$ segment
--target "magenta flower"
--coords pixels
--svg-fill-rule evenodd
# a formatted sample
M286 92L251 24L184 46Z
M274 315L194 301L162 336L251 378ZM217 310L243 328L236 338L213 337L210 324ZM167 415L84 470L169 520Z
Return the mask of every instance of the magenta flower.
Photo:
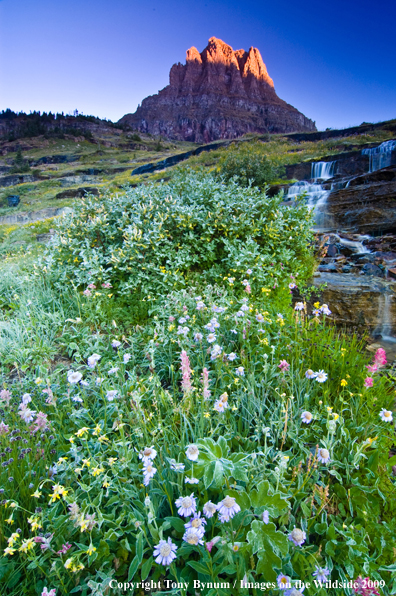
M363 579L360 575L354 582L353 589L356 594L363 596L379 596L379 593L375 587L368 586L373 583L368 577Z
M180 358L181 358L182 385L182 389L184 393L188 394L192 391L191 376L191 371L189 358L186 351L182 350Z
M369 388L373 386L373 379L371 377L367 377L364 382L364 386L367 388Z
M7 434L9 431L9 426L7 425L2 421L0 423L0 436Z
M87 287L87 289L83 291L83 295L88 296L86 297L90 297L92 294L92 293Z
M37 432L38 430L43 431L47 429L48 427L48 421L47 419L48 415L40 411L37 415L35 420L34 423L36 425L32 430L33 433Z
M383 348L379 348L376 352L374 358L374 363L378 365L379 366L384 366L387 362L386 356L386 352Z
M69 549L70 549L72 545L71 544L67 542L67 543L62 545L62 547L57 553L59 556L63 554L66 554Z
M281 370L283 372L287 372L289 370L290 366L290 364L285 360L281 360L279 365L278 366Z
M378 368L377 364L372 364L374 365L367 365L368 372L373 373L377 372Z
M41 596L56 596L56 589L54 588L49 591L48 591L47 587L44 587L43 592L42 590Z

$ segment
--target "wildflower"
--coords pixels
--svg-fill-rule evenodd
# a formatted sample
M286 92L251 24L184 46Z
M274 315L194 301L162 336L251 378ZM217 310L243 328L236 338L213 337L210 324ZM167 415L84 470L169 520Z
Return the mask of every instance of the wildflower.
M9 537L7 541L9 547L13 547L14 543L20 539L20 537L19 533L15 532L13 533L12 533L10 537Z
M193 515L196 511L196 500L193 493L189 496L185 497L180 497L174 502L178 508L178 512L180 516L187 517Z
M382 420L386 422L390 422L394 419L393 418L392 412L387 410L383 408L379 414Z
M5 435L9 432L9 426L4 423L4 421L1 421L0 424L0 436Z
M206 502L203 508L203 514L204 514L206 518L212 518L215 513L218 509L218 506L210 501L209 501L207 502Z
M216 335L214 333L210 333L207 337L208 344L209 343L213 343L216 339Z
M379 348L376 352L374 358L374 363L378 366L384 366L387 362L386 356L386 352L383 348Z
M21 552L27 553L28 551L33 549L34 547L34 539L32 538L28 539L24 539L22 543L18 550Z
M190 379L191 377L191 370L189 358L186 351L182 350L180 358L181 358L182 385L182 389L185 394L190 394L193 388Z
M38 490L36 490L31 496L35 498L39 498L42 494L43 493Z
M6 547L4 550L3 556L7 556L8 555L12 556L16 551L16 549L11 547Z
M151 477L152 479L157 471L157 469L152 466L152 462L150 461L143 465L143 471L144 477L143 484L148 487Z
M285 360L281 360L279 365L278 366L281 370L281 372L287 372L289 370L290 366L290 364Z
M71 398L73 402L75 402L82 403L83 401L83 400L80 396L76 395L78 396L74 396Z
M199 310L203 309L204 307L205 309L205 305L203 301L201 300L199 300L196 305L196 309Z
M39 385L43 383L43 379L39 377L37 377L34 382L35 382L36 385Z
M88 433L89 429L86 427L82 427L75 433L77 437L81 437Z
M96 386L102 385L101 384L104 380L104 378L97 377L95 381Z
M211 391L209 389L209 373L208 369L204 367L202 372L201 381L202 385L203 383L203 394L204 400L208 400L211 395Z
M233 361L237 358L237 355L233 352L232 352L227 355L227 359L232 362Z
M183 326L185 327L178 326L177 333L179 335L184 335L184 337L187 337L189 331L189 327L187 326Z
M10 402L11 398L11 394L9 390L4 389L0 391L0 402L5 402L5 405L8 406Z
M371 579L367 577L363 579L360 575L353 583L353 588L355 593L364 596L379 596L379 591L373 586L372 588L369 583Z
M119 368L120 367L115 366L117 367L111 367L113 368L109 369L108 374L116 374L118 372Z
M199 454L199 450L196 444L190 444L187 448L186 452L186 456L189 460L194 461L196 461L198 458Z
M101 358L101 356L95 353L89 357L87 363L88 361L88 366L93 369L94 369L96 365L99 361Z
M328 375L322 370L321 370L315 374L317 382L322 383L326 381L328 377Z
M198 343L198 342L202 341L203 337L203 334L199 332L198 332L194 334L194 341Z
M168 538L168 541L160 540L158 545L154 547L153 555L157 564L161 564L165 566L169 566L176 557L177 546L172 542L171 538Z
M295 283L294 282L290 282L292 283L289 283L289 289L292 290L296 288L297 287Z
M71 544L67 542L67 543L62 545L62 547L57 553L59 556L63 554L66 554L69 549L70 549L72 545Z
M27 519L28 522L31 526L31 531L36 531L34 530L38 529L42 528L42 526L39 522L39 518L36 516L32 516Z
M211 351L211 360L215 360L222 352L222 348L218 345L216 344Z
M36 411L31 410L24 404L20 404L19 409L20 410L18 413L23 421L26 423L32 422L36 413Z
M86 555L87 553L90 557L97 549L91 544L90 543L88 550L87 548Z
M244 369L245 368L241 366L235 369L235 374L238 376L244 376L245 374Z
M123 359L124 364L127 364L131 358L131 355L129 353L125 353L127 354L124 354Z
M108 282L104 283L102 283L102 287L106 289L108 289L112 287L112 284Z
M315 378L317 374L313 370L309 369L308 369L305 374L305 377L309 379Z
M268 510L264 510L263 514L262 515L262 519L265 524L268 524L269 522L269 514Z
M312 574L315 578L316 576L317 581L324 583L327 581L327 576L331 575L330 574L330 571L326 568L321 568L320 566L316 565L316 571Z
M313 419L313 415L309 412L308 411L304 411L301 415L302 422L307 424L311 423L312 419Z
M302 302L297 302L295 305L294 310L299 311L304 310L304 303Z
M302 546L306 539L306 532L298 528L294 528L292 532L288 535L289 540L290 540L297 546Z
M118 393L118 391L116 390L110 390L106 392L106 397L108 401L112 401L117 397Z
M228 402L220 399L218 400L216 400L214 404L214 410L218 411L219 413L223 413L228 407Z
M330 315L331 313L330 309L329 309L327 304L323 304L319 309L322 314L326 315Z
M183 472L185 468L185 466L183 463L179 463L175 461L177 460L171 459L170 462L170 466L173 471L179 472Z
M115 340L115 338L111 343L112 347L116 349L117 348L120 346L121 346L121 342L119 340Z
M22 403L26 405L32 401L31 395L28 393L24 393L22 397Z
M187 542L188 544L193 545L203 544L202 536L200 532L197 531L197 529L191 527L191 528L187 529L183 536L183 540Z
M188 321L187 320L187 319L183 317L182 317L177 321L181 324L182 324Z
M238 334L237 330L233 329L232 328L231 333L236 334Z
M88 288L86 289L82 292L83 294L84 295L88 297L89 297L93 294L92 293Z
M82 379L82 375L81 373L70 370L69 370L67 374L67 379L70 384L76 384Z
M367 388L371 388L373 385L373 378L369 377L366 377L364 381L364 386Z
M139 458L143 461L143 465L155 459L157 452L154 448L155 447L146 447L144 450L139 453Z
M281 574L277 576L277 580L278 588L283 590L291 587L291 581L290 577Z
M197 513L199 514L195 514L193 518L186 524L184 524L186 529L192 528L197 531L200 535L201 537L204 535L205 531L205 527L204 527L207 523L206 519L202 518L201 517L201 512Z
M377 372L378 371L378 367L377 364L372 364L374 365L367 365L368 372L373 373Z
M250 308L248 304L246 304L247 299L243 299L244 303L241 307L241 311L245 312L249 311L249 307Z
M223 523L230 520L237 513L241 510L234 497L227 496L217 505L221 523Z
M199 479L192 477L185 477L185 483L192 484L197 484L199 483Z
M320 448L318 452L318 459L320 462L325 464L329 462L330 460L330 455L328 450L324 448Z

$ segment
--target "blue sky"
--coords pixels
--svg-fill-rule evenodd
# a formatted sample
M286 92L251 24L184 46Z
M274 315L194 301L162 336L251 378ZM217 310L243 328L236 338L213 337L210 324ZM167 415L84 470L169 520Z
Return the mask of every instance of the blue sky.
M235 49L257 47L260 51L279 96L315 121L319 129L341 127L396 118L396 37L393 30L396 19L396 3L392 0L374 3L370 0L335 0L331 2L311 1L267 0L244 2L229 0L166 0L111 0L0 0L0 109L55 111L72 112L75 108L84 113L116 120L135 109L142 99L167 85L170 68L174 62L185 62L185 50L194 45L202 52L210 36L221 38Z

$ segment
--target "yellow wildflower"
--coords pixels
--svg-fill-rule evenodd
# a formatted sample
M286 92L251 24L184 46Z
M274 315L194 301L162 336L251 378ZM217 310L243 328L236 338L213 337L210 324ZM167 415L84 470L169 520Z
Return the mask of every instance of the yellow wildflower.
M117 460L117 458L112 457L111 456L108 460L109 465L112 466Z
M316 302L315 304L314 302L314 306L316 309L320 308L320 302Z
M104 472L104 468L98 467L94 467L92 471L92 475L95 477L99 475Z
M19 549L17 549L21 552L25 552L26 553L34 548L34 540L35 539L31 538L23 541Z
M88 459L83 459L82 462L84 466L90 467L91 463L90 465L90 460Z
M7 519L4 521L10 525L12 525L14 522L12 515Z
M90 556L97 550L91 543L87 551L85 552Z
M31 517L28 518L28 522L31 526L31 531L36 531L34 530L38 529L42 528L42 526L39 522L39 519L40 518L31 516Z
M8 548L5 548L4 552L4 556L10 555L12 556L15 552L17 550L11 547L6 547Z
M101 431L102 430L100 425L98 424L97 424L93 432L93 435L99 435Z
M85 434L87 434L89 429L87 427L83 427L80 429L75 433L77 437L81 437Z
M210 418L210 413L209 412L205 412L204 414L204 418Z
M332 415L335 421L339 419L339 414L333 412Z
M348 383L347 382L345 379L342 379L340 383L342 387L347 386Z

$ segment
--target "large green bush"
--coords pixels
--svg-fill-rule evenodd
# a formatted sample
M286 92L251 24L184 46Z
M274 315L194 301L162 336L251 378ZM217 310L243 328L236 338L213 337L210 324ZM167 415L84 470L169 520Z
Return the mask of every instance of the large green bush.
M274 180L278 177L278 171L271 160L267 156L263 154L261 145L253 144L247 144L236 148L233 146L227 150L225 156L220 161L218 173L227 181L234 177L239 184L246 187L250 185L254 186L263 187Z
M290 274L306 277L313 269L309 246L311 218L305 205L300 204L293 208L286 208L280 205L282 197L276 196L271 198L257 188L240 188L233 179L227 185L210 175L186 171L176 174L171 182L132 188L114 196L88 197L70 214L63 218L45 263L57 275L60 284L71 282L83 290L89 283L110 283L115 293L123 295L157 295L185 287L189 283L218 282L226 277L243 291L245 287L241 284L248 268L254 270L250 282L252 289L276 286Z

